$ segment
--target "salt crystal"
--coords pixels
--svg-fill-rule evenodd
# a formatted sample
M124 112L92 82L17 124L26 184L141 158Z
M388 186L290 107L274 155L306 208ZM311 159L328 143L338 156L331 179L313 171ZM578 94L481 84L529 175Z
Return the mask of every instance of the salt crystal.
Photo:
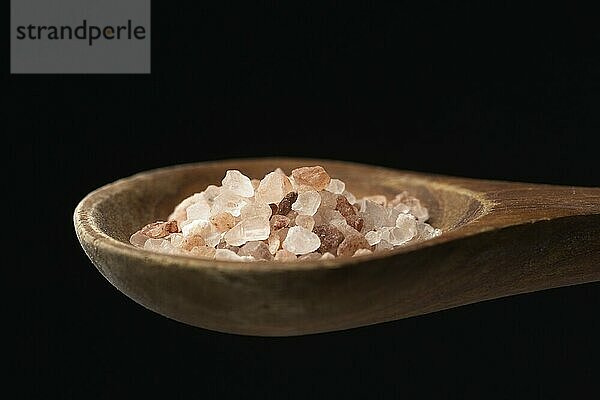
M396 219L395 226L404 230L415 232L413 234L413 237L415 233L416 235L417 227L417 221L416 221L414 216L410 214L399 214Z
M382 230L382 240L384 240L395 246L401 245L409 241L415 236L416 232L416 227L413 229L407 229L396 227L383 227Z
M220 242L222 238L224 235L224 233L218 232L212 232L203 237L205 241L206 246L213 247L213 248L217 246Z
M290 220L287 216L279 215L273 215L270 220L270 226L272 231L276 231L283 228L288 227L290 224Z
M380 195L374 195L372 196L367 196L362 199L367 200L368 200L376 203L385 207L387 204L387 200L386 196Z
M238 195L228 190L224 190L215 198L211 207L210 214L215 215L221 212L228 212L235 217L240 216L242 208L246 206L250 201L250 200L244 197Z
M311 187L315 190L320 191L325 189L329 184L331 178L324 169L323 167L319 166L312 167L304 167L292 170L292 175L296 184L302 186L307 186Z
M282 215L286 215L292 210L292 206L295 201L296 201L298 197L298 193L296 192L288 192L284 197L279 203L277 211L277 214Z
M250 241L241 247L237 254L240 256L251 256L258 260L272 260L273 256L270 252L268 246L264 242L260 241Z
M382 237L382 232L378 230L373 230L371 231L370 231L365 234L365 238L370 245L375 245L379 243L381 241Z
M272 232L268 239L268 248L270 253L274 255L280 249L281 243L280 239L278 234Z
M344 238L344 236L341 231L334 226L329 224L322 224L314 227L313 231L318 237L320 239L321 245L318 250L322 253L335 251Z
M321 257L322 260L335 259L335 257L332 253L328 252L325 252Z
M290 261L295 261L298 257L293 253L287 250L283 249L280 250L276 252L274 259L277 261L283 261L287 262Z
M239 246L249 241L264 240L268 238L270 233L270 229L269 220L266 218L258 216L243 220L237 224L225 234L224 239L230 245Z
M357 250L356 251L353 255L353 257L363 256L365 255L369 255L373 253L370 249L366 249L362 248Z
M170 243L175 247L179 247L178 248L182 247L183 244L185 240L185 237L180 233L174 233L169 236Z
M320 253L316 252L312 252L298 257L298 260L306 261L305 260L311 261L320 260L322 256Z
M315 224L315 221L313 217L308 215L298 215L295 219L295 224L304 228L310 231L314 228Z
M210 217L210 211L211 209L207 202L198 202L190 206L186 209L187 215L187 221L190 222L193 220L201 220L208 221Z
M251 182L249 178L241 173L237 170L227 170L226 175L222 181L222 187L227 190L239 196L246 197L250 197L254 196L254 189Z
M370 246L365 238L359 234L354 235L346 235L344 239L340 244L337 250L337 255L341 257L351 256L355 254L357 250L362 249L370 249Z
M321 197L319 193L315 191L306 191L298 194L297 200L292 204L292 209L302 215L309 215L311 216L315 214L321 202Z
M394 246L385 240L381 240L376 246L375 248L375 252L379 252L392 250L394 247Z
M214 259L215 257L216 251L213 247L209 247L203 246L201 247L194 247L190 250L190 254L200 257L205 258Z
M267 204L256 201L251 201L249 200L247 204L240 210L240 219L246 219L257 216L260 216L268 218L272 215L272 211L271 207Z
M342 194L345 190L345 183L342 181L338 179L331 179L326 189L328 191L335 194Z
M209 234L212 230L210 222L203 220L195 220L190 223L184 226L182 229L183 236L187 237L189 236L196 235L205 236Z
M351 192L345 191L342 194L344 195L350 204L355 204L357 199L356 198Z
M283 199L285 195L293 190L291 182L286 175L279 171L275 171L266 175L261 181L255 196L257 200L263 203L278 203Z
M170 242L169 240L161 239L155 239L151 238L146 241L144 245L144 249L150 250L152 251L170 254L178 254L179 252Z
M307 254L316 250L320 247L321 243L318 235L304 228L298 226L294 226L289 229L287 236L283 244L283 248L297 255Z
M404 204L409 207L410 213L414 215L417 219L424 222L429 218L429 214L427 208L421 205L420 201L416 198L408 194L409 193L405 191L400 194L399 193L393 201L394 205L400 204Z
M152 223L145 226L139 232L148 237L156 239L157 238L163 238L167 236L171 233L178 232L179 228L176 221L170 221L166 222L158 221L159 222Z
M130 238L130 243L137 247L143 247L145 243L149 238L145 235L138 231L133 234Z
M226 249L216 249L215 252L215 259L217 260L230 261L251 261L255 259L251 256L240 256L234 252L230 250Z
M223 191L223 187L213 185L209 185L203 192L204 198L210 206L213 203L215 198Z
M173 220L177 221L180 226L185 221L188 219L186 209L193 204L204 199L205 195L202 193L195 193L185 199L180 203L176 206L173 212L168 218L168 220Z
M259 186L261 181L258 179L251 179L251 183L255 191L255 196L256 194L256 190L257 190Z
M386 207L368 200L361 200L356 203L360 205L360 215L364 221L364 230L367 231L386 226L395 226L396 219L399 213L399 211L393 208Z
M210 218L210 222L213 224L217 231L222 232L228 231L230 229L236 224L236 219L230 213L226 212L220 212Z
M323 191L319 193L321 197L320 209L335 209L337 202L338 195L328 191Z

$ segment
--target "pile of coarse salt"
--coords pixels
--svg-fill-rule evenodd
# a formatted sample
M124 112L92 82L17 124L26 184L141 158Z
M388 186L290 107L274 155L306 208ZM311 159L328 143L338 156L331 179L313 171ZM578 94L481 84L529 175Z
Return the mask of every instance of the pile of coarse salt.
M260 261L269 260L286 261L332 259L336 257L360 256L391 249L436 237L442 233L425 222L429 219L428 211L418 199L403 191L389 202L382 194L357 199L345 189L345 183L337 179L332 179L321 166L295 168L289 177L279 168L269 173L261 180L251 179L236 170L227 171L221 186L210 185L202 192L194 194L181 202L165 222L160 221L149 224L131 236L130 241L134 246L163 253L187 255L220 260L245 261Z

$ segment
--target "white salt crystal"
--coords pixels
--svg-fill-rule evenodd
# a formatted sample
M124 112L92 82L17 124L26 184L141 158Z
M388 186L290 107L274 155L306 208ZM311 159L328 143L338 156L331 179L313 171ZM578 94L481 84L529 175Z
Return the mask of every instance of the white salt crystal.
M206 201L207 201L210 206L213 203L215 198L222 192L223 188L219 186L211 185L210 185L202 192Z
M269 237L270 231L269 219L259 216L253 217L243 220L237 224L225 234L224 238L227 243L232 246L240 246L249 241L265 240Z
M400 212L393 208L385 207L372 201L363 199L357 202L360 206L360 215L364 221L364 230L368 231L371 230L386 226L395 226L397 218Z
M283 248L286 250L298 255L306 254L317 250L321 244L319 237L314 233L304 228L297 226L289 228L286 238L283 243Z
M297 199L292 205L292 210L297 212L301 215L309 215L311 216L315 214L321 202L321 197L319 193L313 190L310 190L305 192L299 193Z
M256 192L255 196L258 202L268 204L272 203L277 204L283 199L285 195L293 190L292 185L289 179L281 170L277 170L266 175L260 182L260 184Z
M399 214L396 219L395 226L405 230L415 231L414 232L416 235L417 227L417 222L414 216L410 214Z
M342 194L344 195L350 204L355 204L357 199L356 198L351 192L345 191Z
M279 236L277 233L273 233L269 236L268 241L268 248L270 253L274 255L276 254L280 247L281 243Z
M401 245L407 242L413 238L416 233L416 229L405 229L397 227L383 227L382 230L382 241L385 241L395 246Z
M342 181L338 179L331 179L326 189L324 189L328 191L335 194L342 194L345 190L345 183Z
M188 218L187 214L186 209L193 204L205 199L205 195L202 193L195 193L185 199L175 207L174 211L169 215L168 219L169 221L173 220L177 221L180 227Z
M215 231L208 234L204 237L205 242L206 246L211 247L215 247L219 244L221 240L224 235L224 233L219 232Z
M210 217L210 213L211 209L210 205L209 205L201 193L199 200L186 208L187 218L188 221L193 220L204 220L208 221Z
M209 234L212 230L210 222L203 220L194 220L187 224L181 228L184 237L187 237L195 235L205 236Z
M161 239L153 239L151 238L146 241L144 245L144 249L150 250L163 253L170 254L177 254L181 252L171 244L169 240Z
M265 203L257 201L250 201L241 209L240 214L241 219L247 219L253 217L260 216L268 218L272 215L272 211L269 205Z
M328 252L326 252L321 256L321 260L335 259L336 258L332 253Z
M375 252L378 252L391 250L395 247L394 246L385 240L381 240L376 246L375 248Z
M236 194L228 190L224 190L215 198L211 207L210 214L212 215L216 215L221 212L228 212L235 217L240 216L241 210L246 205L251 201L249 199Z
M254 257L250 256L240 256L238 255L234 252L228 249L216 249L215 254L215 259L217 260L232 261L250 261L254 260Z
M222 181L223 188L239 196L246 197L250 197L254 196L254 189L251 182L250 178L244 175L238 170L227 170L226 175Z
M309 215L297 215L295 219L295 223L296 225L304 228L310 231L314 228L315 224L315 221L313 217Z
M370 231L365 234L365 238L369 244L370 245L375 245L377 244L381 241L382 237L382 232L378 230L374 230Z
M174 247L180 247L182 246L185 239L182 233L173 233L169 236L170 242Z

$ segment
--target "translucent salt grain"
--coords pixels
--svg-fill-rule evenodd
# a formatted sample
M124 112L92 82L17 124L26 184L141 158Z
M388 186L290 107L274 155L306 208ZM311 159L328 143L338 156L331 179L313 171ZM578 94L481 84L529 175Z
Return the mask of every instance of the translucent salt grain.
M196 256L205 258L214 259L215 257L216 251L214 248L210 247L203 246L201 247L194 247L190 250L190 254Z
M404 229L396 227L386 228L382 228L382 239L394 246L398 246L403 244L407 242L413 238L416 233L416 229Z
M275 171L267 174L261 181L255 195L257 201L264 203L278 203L283 199L285 195L293 190L291 182L286 175L279 171Z
M289 261L293 261L297 260L297 256L293 253L287 250L283 249L280 250L276 252L274 259L277 261L285 261L285 262Z
M202 200L205 200L205 195L202 193L195 193L184 200L176 206L173 212L169 217L168 220L173 220L177 221L180 226L185 221L188 219L187 213L186 209L193 204Z
M217 260L230 261L251 261L255 259L251 256L240 256L234 252L230 250L226 249L216 249L215 252L215 259Z
M212 232L212 228L210 222L203 220L195 220L190 223L184 226L183 226L182 230L183 236L187 237L189 236L196 235L205 236Z
M297 200L292 204L292 210L297 212L301 215L309 215L311 216L315 214L321 202L321 197L319 193L313 190L314 191L308 191L298 194Z
M314 228L315 224L315 221L313 217L308 215L299 215L295 218L295 222L296 226L300 226L310 231Z
M289 229L287 236L283 243L283 248L297 255L303 255L317 250L321 244L319 237L314 233L304 228L298 226L294 226Z
M335 194L342 194L345 190L345 183L342 181L338 179L331 179L326 189L328 191Z
M157 239L149 238L144 245L144 249L151 250L157 252L165 253L170 254L177 254L179 253L178 249L173 246L169 240L161 239Z
M266 218L258 216L243 220L237 224L225 234L224 238L228 245L239 246L249 241L265 240L269 237L270 231L269 220Z
M322 253L321 259L324 260L333 259L337 258L331 253L327 252L323 254Z
M187 220L195 220L199 219L208 220L210 217L210 212L211 208L206 200L204 195L200 194L198 197L198 201L196 201L188 207L186 208Z
M179 248L182 247L185 237L180 233L174 233L169 236L169 240L172 245Z
M254 189L250 180L247 176L243 175L240 171L236 170L227 170L226 175L222 181L222 187L227 190L239 196L246 197L250 197L254 196Z
M399 228L403 230L412 232L412 236L416 235L417 229L417 221L413 215L409 214L398 214L395 225Z
M223 190L223 188L219 186L211 185L209 185L203 192L204 198L210 206L213 203L215 198L219 195L220 195Z
M145 235L139 231L135 233L130 237L130 243L138 247L143 247L145 243L149 238Z
M375 247L375 252L379 252L392 250L394 247L394 246L385 240L381 240Z
M280 249L281 243L279 236L275 233L273 233L269 236L268 241L268 246L269 252L273 255L275 255L278 250Z
M246 219L257 216L260 216L268 218L272 215L272 211L271 207L267 204L256 201L248 201L244 207L240 211L240 219Z
M382 235L381 231L377 230L374 230L370 231L365 234L365 238L370 245L374 245L378 244L381 240L382 239Z
M251 256L258 260L272 260L273 256L270 252L268 246L264 242L260 241L251 241L242 246L239 250L237 254L240 256Z
M320 191L325 189L329 184L331 178L324 169L323 167L319 166L312 167L304 167L292 170L292 175L296 184L300 186L308 186L313 188L313 190Z
M356 250L356 251L353 255L353 257L363 256L365 255L369 255L373 253L370 249L364 249L363 248Z
M205 244L207 246L215 248L219 243L224 235L224 233L218 232L212 232L204 236Z
M211 207L210 214L215 215L221 212L227 212L236 217L240 216L242 208L246 206L250 201L246 198L242 196L236 194L228 190L224 190L215 198Z
M357 199L356 198L351 192L345 191L342 194L344 195L350 204L355 204Z

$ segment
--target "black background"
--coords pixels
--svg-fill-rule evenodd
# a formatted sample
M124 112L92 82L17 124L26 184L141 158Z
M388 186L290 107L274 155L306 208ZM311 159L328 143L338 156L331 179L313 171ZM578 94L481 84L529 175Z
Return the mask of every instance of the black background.
M16 260L7 269L18 273L6 280L13 290L7 305L15 318L8 328L16 339L7 344L21 394L116 398L130 394L252 397L362 397L438 394L440 398L551 398L597 391L600 326L598 322L599 286L594 284L563 288L482 303L400 321L341 332L291 338L256 338L222 334L189 327L151 313L119 293L95 270L77 243L71 220L73 208L85 194L103 184L146 169L185 162L266 155L283 155L334 158L449 175L598 187L598 151L593 143L599 127L599 31L592 11L574 7L511 5L488 6L402 2L392 5L332 3L283 8L270 3L222 8L191 6L195 3L153 2L151 76L9 76L7 58L3 94L12 105L1 112L7 120L8 179L5 190L17 228L9 240L17 243ZM26 229L36 229L35 240Z

